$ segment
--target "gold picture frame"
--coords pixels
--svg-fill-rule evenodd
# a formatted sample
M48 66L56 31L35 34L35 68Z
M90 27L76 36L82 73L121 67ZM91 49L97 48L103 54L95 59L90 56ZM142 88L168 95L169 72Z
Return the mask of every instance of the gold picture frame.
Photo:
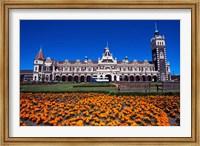
M6 0L1 0L1 43L0 55L1 53L0 62L1 67L0 74L0 89L1 111L0 109L1 117L1 134L0 136L2 145L23 145L21 144L29 145L33 144L42 145L53 145L57 144L66 145L95 145L93 144L102 145L115 145L113 144L122 145L130 144L135 145L145 145L149 144L154 145L199 145L199 124L198 122L200 114L199 99L199 75L198 77L199 69L199 60L200 52L199 41L200 43L199 34L199 16L200 11L199 6L199 0L182 0L158 1L150 0L146 1L129 0L131 1L111 0L96 0L98 1L87 0L83 1L79 0L78 1L68 0L64 1L64 0L53 1L49 0L32 0L28 1L12 0L14 1ZM9 9L44 9L51 8L49 9L78 8L90 8L97 9L101 8L126 9L191 9L192 17L192 32L191 30L192 38L192 110L192 137L188 138L166 138L168 137L160 138L118 138L106 138L108 137L100 138L35 138L37 137L31 138L9 137L9 118L8 114L9 100L9 82L9 61L8 63L9 57L9 19L8 17L9 13Z

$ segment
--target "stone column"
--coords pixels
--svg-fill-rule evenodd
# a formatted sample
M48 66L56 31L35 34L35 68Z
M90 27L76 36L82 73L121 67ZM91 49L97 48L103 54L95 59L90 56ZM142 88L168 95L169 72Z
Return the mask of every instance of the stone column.
M39 75L37 73L36 80L37 81L39 81Z
M52 79L54 82L55 78L54 73L52 73Z
M118 74L116 80L119 81L120 81L120 76Z
M140 81L143 81L143 79L141 75L140 77Z
M148 80L148 76L146 74L145 79L147 82Z
M84 82L87 82L87 76L84 76Z
M46 73L44 76L44 81L46 82L47 81L46 78Z
M66 82L68 82L68 76L66 74Z
M114 81L114 75L112 73L111 77L111 81Z
M78 76L78 82L80 82L80 76Z

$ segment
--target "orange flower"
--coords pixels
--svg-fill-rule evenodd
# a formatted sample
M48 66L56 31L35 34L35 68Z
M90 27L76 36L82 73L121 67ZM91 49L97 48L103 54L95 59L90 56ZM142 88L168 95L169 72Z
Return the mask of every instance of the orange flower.
M37 93L20 93L20 126L21 125L30 119L33 122L38 125L43 125L66 126L86 125L103 126L116 126L121 125L125 126L128 125L132 126L143 125L151 125L170 126L169 122L168 115L176 121L178 126L180 123L180 96L118 96L118 97L110 95L94 93L67 93L59 94L47 93L43 94ZM21 121L26 121L22 123Z

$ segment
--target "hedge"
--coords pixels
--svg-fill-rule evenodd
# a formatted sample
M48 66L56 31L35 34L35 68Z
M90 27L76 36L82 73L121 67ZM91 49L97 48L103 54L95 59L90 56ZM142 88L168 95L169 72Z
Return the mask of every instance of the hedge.
M19 93L57 93L55 94L64 93L102 93L111 95L120 96L144 96L155 95L153 96L157 95L170 96L180 96L180 92L115 92L111 91L113 92L109 91L38 91L40 92L36 91L22 91Z

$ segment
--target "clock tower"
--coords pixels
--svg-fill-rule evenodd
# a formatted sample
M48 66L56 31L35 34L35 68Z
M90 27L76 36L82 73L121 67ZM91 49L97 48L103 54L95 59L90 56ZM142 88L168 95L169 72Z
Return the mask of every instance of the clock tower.
M158 80L160 81L164 81L168 80L167 67L166 50L165 37L160 35L158 30L157 27L156 22L155 24L155 29L154 36L151 40L151 44L152 48L151 47L152 53L152 60L155 66L155 70L159 72L158 76Z

